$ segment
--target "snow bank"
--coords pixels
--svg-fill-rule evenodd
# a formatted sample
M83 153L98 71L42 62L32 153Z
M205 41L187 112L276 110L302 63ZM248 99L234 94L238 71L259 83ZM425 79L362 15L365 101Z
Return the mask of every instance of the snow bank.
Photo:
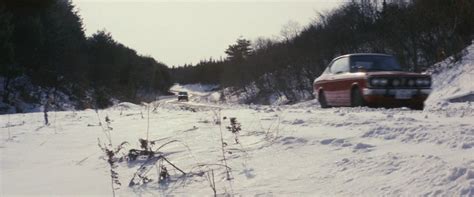
M70 94L66 93L61 90L55 90L53 98L53 90L50 88L44 88L33 84L29 78L25 76L21 76L12 80L9 88L11 92L9 96L10 103L4 103L2 98L0 101L0 114L19 113L23 113L38 112L43 111L43 107L47 100L49 100L51 105L50 110L74 110L77 103L72 100ZM4 85L5 81L4 78L0 77L0 95L4 95Z
M203 84L197 83L199 84L186 84L184 85L176 84L169 89L172 91L177 92L182 91L195 92L203 93L213 91L220 87L218 86L220 85L207 84Z
M310 92L306 91L290 90L283 92L273 90L271 91L267 90L263 90L256 86L254 82L244 88L227 88L222 91L223 96L227 103L248 104L276 105L282 105L293 104L299 101L306 101L313 97ZM289 98L294 98L293 100Z
M436 64L427 72L432 75L433 83L432 85L433 91L425 103L427 108L436 109L445 107L448 105L453 105L462 108L470 107L469 102L474 102L474 43L465 49L463 56L460 61L454 63L453 57L451 57L442 62Z
M124 110L138 109L142 106L133 103L127 102L122 102L120 103L119 103L113 106L112 108Z

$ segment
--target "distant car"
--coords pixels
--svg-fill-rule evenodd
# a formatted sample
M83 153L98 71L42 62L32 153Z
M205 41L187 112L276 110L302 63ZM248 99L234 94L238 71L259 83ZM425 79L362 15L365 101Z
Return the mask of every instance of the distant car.
M178 95L178 101L188 101L189 100L188 95L188 93L186 92L179 92Z
M368 53L366 54L351 54L340 56L332 60L332 61L320 77L316 78L313 84L314 95L318 100L322 108L334 106L354 106L387 107L409 107L413 109L424 109L424 103L431 91L431 76L429 75L410 72L403 72L400 66L393 56L385 54L376 54Z

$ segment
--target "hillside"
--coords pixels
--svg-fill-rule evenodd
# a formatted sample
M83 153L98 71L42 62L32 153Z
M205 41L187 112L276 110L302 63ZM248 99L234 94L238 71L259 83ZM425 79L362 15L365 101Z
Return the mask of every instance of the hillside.
M77 10L70 0L1 0L0 5L0 67L0 114L9 113L22 113L46 109L53 110L81 109L90 108L103 108L111 106L114 101L125 101L139 103L143 101L150 101L159 95L166 94L172 84L168 67L151 57L141 55L136 51L126 46L113 38L111 33L104 30L97 31L90 36L85 35L82 20Z
M463 49L471 44L474 32L474 3L470 1L421 0L413 1L385 0L387 1L349 1L331 11L315 14L315 20L301 29L283 28L282 32L294 32L291 36L284 34L279 39L271 38L238 38L234 43L230 43L227 49L221 49L227 53L226 59L215 60L215 59L204 60L194 65L185 65L173 68L170 73L179 84L218 84L224 89L228 88L230 94L243 95L247 96L242 101L248 104L293 103L312 99L312 83L325 69L333 58L346 54L355 53L385 53L395 56L404 71L424 72L431 66L450 56L457 54Z

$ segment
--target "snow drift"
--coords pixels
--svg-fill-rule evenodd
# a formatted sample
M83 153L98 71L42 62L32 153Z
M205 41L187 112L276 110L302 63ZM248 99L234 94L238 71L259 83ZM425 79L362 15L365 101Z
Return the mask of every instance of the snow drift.
M432 87L433 91L426 102L427 107L432 108L437 108L442 107L451 103L465 103L459 105L465 105L469 102L474 102L474 44L472 44L463 51L463 56L459 61L455 62L453 57L451 57L442 62L436 64L428 71L432 76L433 82Z

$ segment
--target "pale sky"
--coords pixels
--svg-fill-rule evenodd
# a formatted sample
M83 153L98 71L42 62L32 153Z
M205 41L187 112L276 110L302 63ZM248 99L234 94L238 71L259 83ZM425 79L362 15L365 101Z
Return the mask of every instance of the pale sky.
M203 59L226 57L224 52L228 45L232 44L241 36L252 41L259 37L274 38L279 36L283 25L287 24L290 20L298 22L302 26L306 26L317 17L317 12L329 11L339 5L342 0L317 0L295 1L244 0L238 1L225 0L217 1L202 0L184 1L144 0L72 0L82 19L88 37L98 30L105 29L110 32L115 40L135 50L142 55L148 55L169 66L196 63Z

